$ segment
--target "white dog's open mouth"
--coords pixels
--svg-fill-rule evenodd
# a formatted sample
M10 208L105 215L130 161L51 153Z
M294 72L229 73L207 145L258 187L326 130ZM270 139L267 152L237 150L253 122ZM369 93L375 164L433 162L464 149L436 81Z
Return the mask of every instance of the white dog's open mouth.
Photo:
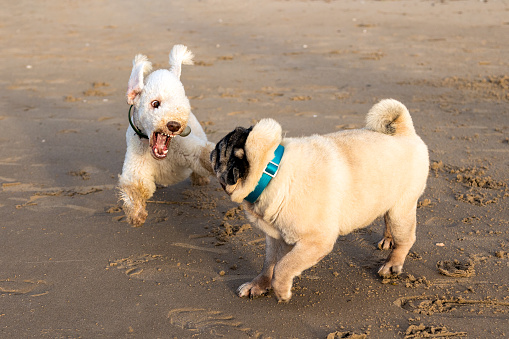
M160 132L154 132L150 139L150 144L152 156L156 159L159 160L166 158L168 151L169 144L171 140L176 135L171 135Z

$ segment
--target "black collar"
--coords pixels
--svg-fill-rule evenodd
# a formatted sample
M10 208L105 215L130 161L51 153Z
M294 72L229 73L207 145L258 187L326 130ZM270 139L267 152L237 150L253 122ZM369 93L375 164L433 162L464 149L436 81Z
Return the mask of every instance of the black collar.
M133 106L132 104L129 109L128 116L129 123L130 125L133 129L140 139L149 139L149 137L138 129L134 124L132 121L131 116L131 110Z

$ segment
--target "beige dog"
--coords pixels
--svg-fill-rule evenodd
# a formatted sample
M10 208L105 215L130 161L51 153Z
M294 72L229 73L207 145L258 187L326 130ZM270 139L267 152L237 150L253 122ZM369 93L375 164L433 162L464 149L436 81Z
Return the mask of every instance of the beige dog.
M243 203L250 221L266 233L266 255L262 271L255 279L240 286L238 290L238 296L254 297L265 293L272 287L279 301L290 300L293 278L317 263L332 250L338 236L347 234L356 229L367 226L380 216L384 216L386 225L383 239L378 244L381 249L393 249L379 271L382 276L401 272L406 257L416 238L416 208L418 199L424 191L428 174L429 163L427 147L416 133L409 113L405 106L396 100L386 99L373 106L367 116L366 128L300 138L283 138L281 126L273 119L264 119L250 129L238 128L220 141L211 155L212 166L221 184L233 201ZM267 170L273 175L275 171L266 169L280 144L285 148L276 174L253 203L245 200L256 189L263 172Z

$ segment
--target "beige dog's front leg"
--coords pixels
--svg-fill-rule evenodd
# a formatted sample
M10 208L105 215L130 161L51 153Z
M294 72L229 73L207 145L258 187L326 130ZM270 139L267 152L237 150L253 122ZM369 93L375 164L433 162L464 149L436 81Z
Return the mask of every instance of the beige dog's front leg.
M285 302L291 299L292 294L291 289L294 277L300 275L301 272L311 267L317 263L334 248L334 242L322 242L314 240L300 240L293 248L293 249L280 260L279 260L274 269L274 275L272 283L272 287L279 302Z
M119 196L123 203L123 208L128 222L136 227L143 225L148 215L146 208L146 202L153 194L155 190L155 183L149 184L145 183L141 180L133 182L129 182L120 177L118 189L119 189Z
M271 286L272 279L274 268L278 258L283 256L288 251L287 246L282 239L276 239L266 234L266 249L265 258L262 270L260 274L250 282L247 282L243 284L238 288L237 293L240 297L248 297L253 298L264 294L268 292Z

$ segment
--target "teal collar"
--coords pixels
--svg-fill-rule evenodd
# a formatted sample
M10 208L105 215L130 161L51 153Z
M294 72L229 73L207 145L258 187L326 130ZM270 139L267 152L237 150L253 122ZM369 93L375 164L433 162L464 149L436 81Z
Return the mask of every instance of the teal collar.
M277 175L279 169L279 165L283 155L284 151L284 147L280 144L274 152L275 155L273 159L268 163L257 185L253 191L244 199L247 201L253 203L255 203L263 191L274 177Z

